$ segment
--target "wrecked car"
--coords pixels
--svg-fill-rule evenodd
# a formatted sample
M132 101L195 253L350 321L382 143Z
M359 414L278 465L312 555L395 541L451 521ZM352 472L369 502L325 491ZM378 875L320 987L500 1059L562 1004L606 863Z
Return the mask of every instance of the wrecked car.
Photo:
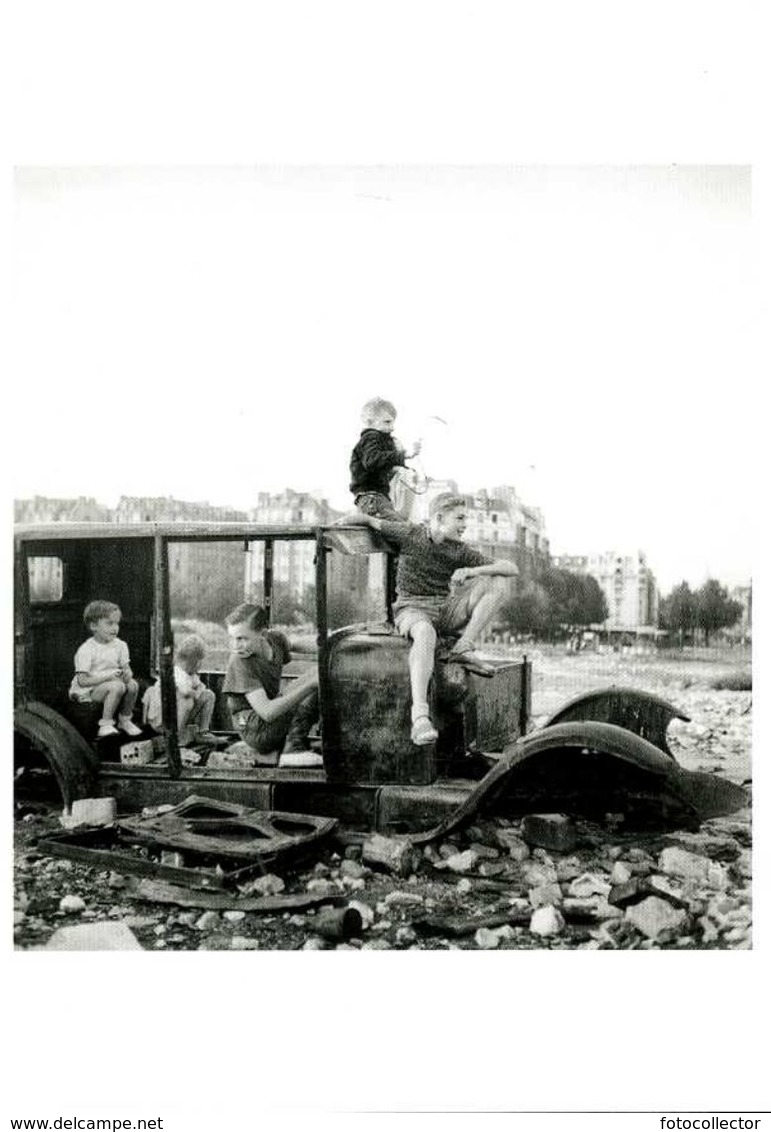
M361 528L182 522L170 523L27 525L15 532L15 755L18 768L44 762L56 781L66 809L79 799L108 794L124 815L163 803L174 807L200 796L253 810L332 819L343 827L430 839L483 811L508 815L557 810L597 818L612 812L634 822L695 827L706 818L732 812L748 804L744 789L714 775L688 771L678 765L666 744L669 720L682 717L672 705L642 690L607 688L574 698L537 731L530 730L532 665L526 656L494 660L484 676L454 664L437 664L431 692L440 736L435 743L418 747L410 741L408 643L394 630L391 603L393 558L379 537ZM261 604L272 611L275 558L284 542L309 543L314 557L316 650L295 656L299 668L310 659L319 666L321 768L224 765L204 753L194 765L185 758L177 727L173 667L172 599L174 550L181 544L232 544L251 557L259 550ZM67 699L73 655L82 637L82 608L94 593L107 596L123 610L122 634L129 644L135 676L145 685L158 676L164 723L142 759L120 755L126 737L96 742L93 714ZM357 558L372 572L377 556L383 561L383 605L380 618L332 629L329 615L330 578L343 560ZM212 667L201 676L218 698L213 727L224 743L237 740L222 692L223 669ZM243 599L243 588L234 588L233 604Z

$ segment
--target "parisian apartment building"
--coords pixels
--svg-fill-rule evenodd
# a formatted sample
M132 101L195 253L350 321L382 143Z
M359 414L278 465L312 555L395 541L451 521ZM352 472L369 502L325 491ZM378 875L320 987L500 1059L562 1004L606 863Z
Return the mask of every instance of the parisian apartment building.
M260 492L249 512L198 501L179 500L172 497L122 497L113 510L90 498L64 500L41 497L16 502L16 522L113 522L117 523L252 522L266 525L311 527L333 523L342 517L321 493L296 491L288 487L279 493ZM524 502L510 484L464 493L453 480L430 481L424 491L404 499L413 522L426 518L431 499L446 490L465 497L468 518L466 541L492 558L508 558L517 564L523 582L533 577L549 560L549 544L541 510ZM260 600L265 572L264 545L225 541L213 544L171 543L169 565L172 594L186 595L188 601L205 588L214 573L247 599ZM384 586L384 556L335 555L329 583L335 592L368 596L369 614L374 610ZM311 541L278 541L273 548L272 572L274 584L298 600L315 582L315 544Z
M585 573L595 578L603 592L607 601L608 617L604 627L609 630L636 633L655 630L658 620L658 591L654 574L647 564L646 557L642 550L632 553L623 553L613 550L591 555L565 555L555 556L552 561L557 567L579 573Z

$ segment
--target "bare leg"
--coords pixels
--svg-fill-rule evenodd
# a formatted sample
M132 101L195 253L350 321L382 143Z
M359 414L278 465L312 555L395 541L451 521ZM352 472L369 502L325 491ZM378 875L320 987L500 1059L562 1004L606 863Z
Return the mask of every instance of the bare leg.
M92 700L102 704L102 716L99 724L114 724L116 712L126 694L127 688L121 679L107 681L92 688L91 693Z
M195 709L195 701L191 698L177 694L177 731L180 744L184 746L191 741L191 725Z
M412 722L421 717L428 717L428 687L434 668L434 660L437 637L435 629L429 621L418 621L408 630L413 642L409 654L409 666L412 700Z
M312 726L319 720L319 706L318 691L315 687L310 689L307 695L294 710L291 716L291 720L282 749L282 753L308 752L309 747L308 735Z
M192 700L188 698L178 697L178 720L182 718L192 734L187 738L192 738L195 732L209 733L216 701L216 696L210 688L200 688ZM181 713L183 709L185 713L184 718ZM180 731L183 725L179 723Z
M138 686L137 681L132 678L126 683L124 695L122 696L119 707L119 714L121 718L131 718L136 703L138 692Z
M208 688L204 688L197 697L195 702L198 713L198 723L202 731L209 732L216 702L216 697L214 692Z
M141 735L141 728L133 723L132 716L138 693L138 683L132 678L127 681L125 692L119 707L118 718L118 728L133 738Z
M510 580L505 577L478 577L473 583L467 599L467 610L470 611L470 616L465 626L457 626L462 629L462 634L455 646L454 652L470 651L481 637L484 631L491 623L509 595L510 591Z

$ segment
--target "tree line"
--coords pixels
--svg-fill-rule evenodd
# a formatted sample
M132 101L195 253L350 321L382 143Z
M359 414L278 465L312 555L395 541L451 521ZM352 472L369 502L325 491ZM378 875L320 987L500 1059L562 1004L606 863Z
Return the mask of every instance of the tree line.
M530 634L547 639L555 639L604 622L608 616L606 599L596 579L588 575L550 566L544 569L511 600L502 612L501 621L510 631ZM743 610L741 603L731 598L726 588L716 579L709 579L694 592L684 580L662 599L659 609L658 627L676 635L681 645L701 632L706 647L715 631L734 626L741 618Z
M512 632L534 635L548 640L557 638L605 621L608 615L605 596L597 580L588 574L578 573L550 565L541 569L535 578L525 584L503 609L499 619Z
M681 645L688 639L693 639L698 629L703 633L705 645L709 645L710 636L719 629L733 627L739 620L743 611L741 603L729 597L728 590L715 579L709 579L698 589L693 592L687 582L683 581L678 585L661 601L659 611L659 626L677 635Z

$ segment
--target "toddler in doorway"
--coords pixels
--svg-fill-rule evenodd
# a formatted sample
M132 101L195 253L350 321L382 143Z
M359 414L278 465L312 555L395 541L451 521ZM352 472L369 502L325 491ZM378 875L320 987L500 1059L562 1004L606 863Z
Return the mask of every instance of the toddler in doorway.
M141 729L132 722L132 715L138 692L138 686L131 669L128 645L118 637L122 610L114 603L96 599L87 605L82 617L92 636L78 648L74 660L75 672L69 693L71 698L78 702L96 702L102 704L102 715L99 723L98 738L117 735L119 730L132 737L141 735ZM117 711L117 728L115 720Z
M210 730L216 700L215 693L204 685L198 673L205 654L205 643L199 635L192 634L182 639L175 649L174 677L176 690L177 728L180 744L184 745L194 742L217 744L217 739ZM160 691L160 685L158 681L145 692L143 700L145 722L159 732L162 727L162 711Z

